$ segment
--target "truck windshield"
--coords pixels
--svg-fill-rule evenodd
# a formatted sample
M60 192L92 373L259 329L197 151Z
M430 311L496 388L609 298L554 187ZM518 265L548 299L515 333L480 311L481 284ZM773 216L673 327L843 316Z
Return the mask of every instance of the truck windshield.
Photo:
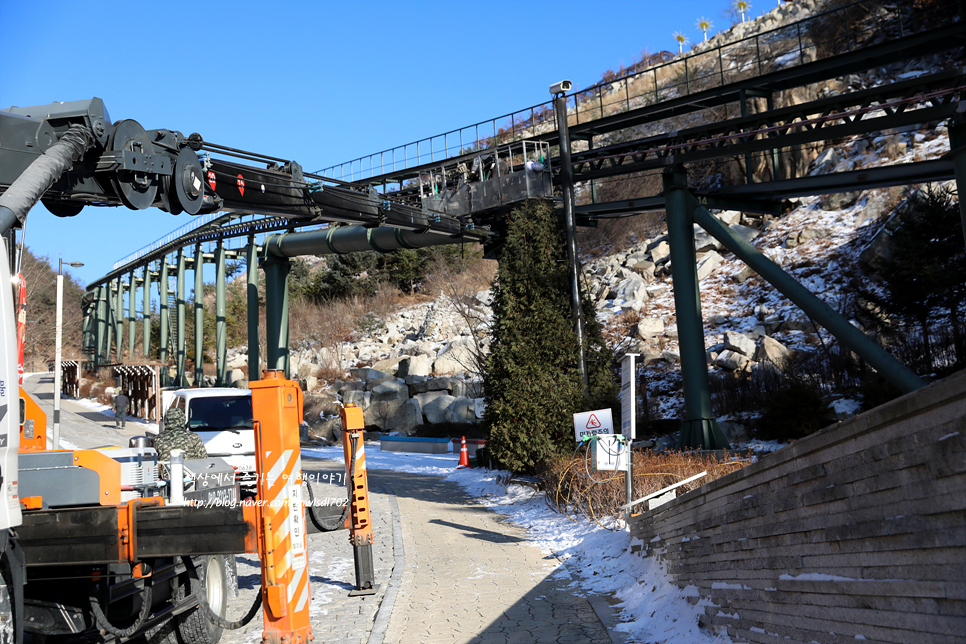
M243 397L207 398L198 398L190 402L188 413L188 427L195 431L234 429L253 429L253 422L252 403L250 397Z

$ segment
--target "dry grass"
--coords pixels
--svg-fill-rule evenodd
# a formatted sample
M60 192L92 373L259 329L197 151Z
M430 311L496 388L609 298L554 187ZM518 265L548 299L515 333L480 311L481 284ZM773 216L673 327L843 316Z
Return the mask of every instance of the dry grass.
M598 522L605 517L618 517L621 513L620 506L626 502L625 481L621 472L595 472L591 467L592 463L585 461L585 450L579 450L575 458L559 458L548 462L542 476L545 485L548 505L573 519L579 513ZM750 460L717 460L714 456L690 452L671 452L659 453L648 451L634 451L633 469L634 473L633 498L638 499L707 470L707 475L678 489L678 493L684 493L750 464ZM642 511L640 505L634 510Z

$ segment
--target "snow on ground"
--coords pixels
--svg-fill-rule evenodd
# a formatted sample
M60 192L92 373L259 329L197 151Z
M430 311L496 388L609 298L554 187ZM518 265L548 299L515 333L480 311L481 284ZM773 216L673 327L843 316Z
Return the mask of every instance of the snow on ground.
M671 582L662 564L652 558L646 560L629 553L630 535L626 526L607 525L616 529L610 531L584 519L576 522L550 509L542 494L520 485L504 485L508 472L478 469L456 469L458 454L431 455L381 452L376 444L366 444L366 461L368 469L383 469L441 477L459 484L479 503L506 516L515 523L527 529L532 543L544 552L567 564L576 581L572 590L577 594L613 594L623 602L617 605L621 622L616 630L626 634L629 642L644 642L656 644L701 644L731 642L726 636L714 636L698 628L697 621L703 605L692 606L686 598L697 594L691 586L682 590ZM342 447L303 448L302 455L344 462Z

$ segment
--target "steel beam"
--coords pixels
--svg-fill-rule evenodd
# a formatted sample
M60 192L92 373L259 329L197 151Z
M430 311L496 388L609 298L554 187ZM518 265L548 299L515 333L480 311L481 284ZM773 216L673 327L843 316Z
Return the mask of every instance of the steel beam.
M199 387L204 387L204 373L203 369L204 349L204 290L203 276L204 256L200 242L195 248L194 268L194 343L195 351L194 386Z
M723 449L731 447L712 414L705 345L694 245L694 223L687 206L687 176L683 168L678 167L664 174L664 183L674 299L684 393L685 417L679 440L679 448Z
M246 250L247 288L246 287L247 307L248 351L248 381L256 381L260 379L259 330L258 266L257 261L258 246L255 244L254 237L250 237Z
M288 279L292 261L286 258L267 257L263 262L265 274L267 353L267 370L283 370L288 379L289 361L289 351L288 344L289 322Z
M697 223L805 312L811 319L825 327L828 331L904 393L910 392L925 386L925 382L874 342L801 284L786 273L753 246L724 225L686 191L679 191L684 195L685 209Z
M223 242L219 241L217 245L215 254L216 272L215 284L216 296L216 386L224 387L231 383L226 383L226 359L227 353L226 344L227 340L226 331L226 281L225 250Z

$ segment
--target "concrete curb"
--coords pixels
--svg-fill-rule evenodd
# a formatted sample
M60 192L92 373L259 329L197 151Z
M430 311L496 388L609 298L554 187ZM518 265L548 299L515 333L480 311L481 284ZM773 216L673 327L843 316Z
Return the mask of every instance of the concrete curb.
M405 554L401 532L401 523L399 510L394 492L387 484L373 485L374 492L377 489L388 496L391 505L393 534L393 571L387 588L375 616L368 640L368 644L383 644L397 595L402 582L403 573L405 568Z

